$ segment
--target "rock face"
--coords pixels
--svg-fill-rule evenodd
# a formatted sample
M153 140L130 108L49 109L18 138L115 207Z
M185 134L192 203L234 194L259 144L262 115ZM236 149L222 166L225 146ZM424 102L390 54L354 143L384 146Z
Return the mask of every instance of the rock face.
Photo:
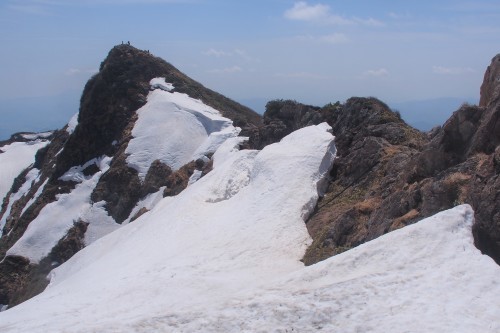
M127 163L126 149L132 137L132 131L138 116L136 111L146 104L149 91L162 88L149 85L152 78L162 78L173 86L173 92L186 94L219 111L221 115L232 120L236 126L255 127L261 123L261 117L251 110L203 86L185 75L164 60L129 45L118 45L113 48L100 66L99 72L88 81L81 97L80 110L76 127L68 125L63 130L42 134L52 142L37 153L34 164L19 175L1 207L0 217L6 220L0 243L0 257L5 258L0 263L0 304L13 306L42 291L48 283L46 277L50 270L64 262L81 249L94 237L95 231L91 231L87 220L94 220L102 226L101 234L110 231L124 221L131 222L149 209L145 205L131 216L134 206L150 195L164 188L160 195L166 196L179 194L187 185L192 174L196 171L202 176L211 170L210 160L193 161L175 171L161 161L153 161L145 178L141 180L136 169L130 167ZM36 263L22 256L7 253L21 238L43 209L58 202L61 196L79 191L90 186L88 195L92 206L88 211L85 221L77 219L47 255ZM29 180L27 176L34 173L39 175L29 187L28 191L15 201L9 200ZM13 136L11 140L22 140L35 134L20 133ZM107 156L111 162L107 166L102 157ZM69 171L78 175L65 177Z
M480 89L480 98L479 107L488 107L490 103L494 103L500 96L500 54L492 58L491 65L487 69L485 73L483 82Z
M331 182L327 191L307 225L314 241L304 257L305 264L311 264L377 237L383 234L462 203L470 203L475 211L475 222L473 232L476 246L500 264L500 170L499 166L500 142L500 101L498 94L500 84L492 84L491 73L497 71L498 55L488 70L481 90L483 107L464 105L452 115L442 127L426 135L411 128L395 117L386 106L376 100L364 99L352 99L337 109L332 118L327 118L335 131L339 158L335 161Z

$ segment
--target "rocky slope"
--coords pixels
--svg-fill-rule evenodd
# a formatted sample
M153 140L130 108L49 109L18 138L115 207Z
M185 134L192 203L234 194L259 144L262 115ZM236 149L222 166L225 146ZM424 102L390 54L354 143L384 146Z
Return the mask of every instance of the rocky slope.
M155 105L172 109L172 117L179 114L184 123L179 123L179 128L188 121L200 132L199 143L217 145L217 136L234 134L217 134L232 126L231 119L236 126L247 126L260 124L260 116L249 109L205 87L188 77L160 58L128 45L118 45L113 48L101 65L99 73L90 79L85 87L81 98L80 111L65 128L50 135L51 142L36 153L35 162L20 174L5 197L0 214L4 234L0 239L0 257L4 258L0 264L0 304L14 305L42 291L48 283L46 277L49 271L67 260L74 254L92 241L117 228L120 223L132 221L149 209L155 193L161 196L176 195L186 187L194 172L199 178L211 170L210 147L204 147L209 156L184 163L175 167L159 160L147 160L144 165L146 172L143 180L127 159L132 153L126 150L131 141L140 110L147 105L149 95L156 90L172 96L172 101L160 101ZM64 211L62 202L73 203L74 211ZM51 245L38 229L53 235ZM153 78L162 78L169 86L159 83L151 84ZM36 254L26 255L30 251L26 247L40 248ZM152 138L165 145L165 136ZM73 213L73 221L61 222L63 216L71 219ZM23 184L28 189L24 192L19 191Z

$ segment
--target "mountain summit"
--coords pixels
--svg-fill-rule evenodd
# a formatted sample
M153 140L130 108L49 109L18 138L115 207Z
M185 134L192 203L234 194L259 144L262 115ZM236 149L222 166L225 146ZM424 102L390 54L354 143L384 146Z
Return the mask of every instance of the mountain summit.
M99 72L87 82L81 98L80 111L64 129L55 132L50 143L37 152L32 165L23 170L29 163L20 168L21 173L5 196L0 214L0 256L6 257L0 264L0 303L13 305L43 290L48 282L45 278L49 271L67 260L76 252L111 231L143 214L161 197L176 195L192 182L206 174L211 168L210 157L225 139L238 135L239 127L254 126L260 124L260 116L249 109L197 83L160 58L129 45L118 45L113 48L101 64Z

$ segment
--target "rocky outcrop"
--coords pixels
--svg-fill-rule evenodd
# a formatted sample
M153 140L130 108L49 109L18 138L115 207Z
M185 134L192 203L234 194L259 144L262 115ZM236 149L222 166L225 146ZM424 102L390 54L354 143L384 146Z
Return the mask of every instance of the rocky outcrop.
M336 137L337 155L331 174L331 181L324 196L318 203L317 209L307 222L308 229L314 240L303 259L306 264L311 264L373 239L395 228L398 222L407 224L416 221L420 216L413 211L414 207L421 199L415 191L409 190L406 196L407 204L402 204L394 199L399 190L401 198L404 185L402 171L409 158L417 154L427 139L425 135L407 125L383 103L373 98L351 98L343 105L333 105L325 107L325 113Z
M480 89L480 96L479 107L488 107L490 104L495 102L500 96L500 53L492 59L491 64L487 68L484 77L483 82Z
M190 78L162 59L154 56L147 51L143 51L129 45L118 45L111 50L105 60L101 63L99 72L88 81L82 94L78 119L78 125L58 160L56 171L56 177L61 175L74 165L80 165L93 158L104 155L113 156L130 138L131 125L135 122L135 111L146 103L146 98L150 89L149 82L156 77L163 77L175 87L174 91L185 93L221 111L222 115L233 120L237 126L246 126L250 124L260 124L260 117L255 112L215 92L208 89Z
M296 130L309 125L316 125L322 122L325 118L319 113L320 108L302 104L291 100L274 100L266 103L266 111L263 116L263 123L259 126L246 126L241 133L242 136L248 136L249 140L246 144L246 148L257 149L261 149L267 145L280 141L282 138Z
M497 89L491 79L500 57L496 56L488 70L481 90L483 107L464 105L452 115L443 126L426 135L411 128L401 121L382 103L372 99L351 99L345 105L338 107L333 118L328 119L336 136L338 158L335 162L327 192L319 202L316 210L307 223L308 229L314 240L303 259L306 264L311 264L375 238L381 235L462 203L470 203L475 211L475 222L473 232L476 246L500 264L500 159L499 134L500 101L496 93Z

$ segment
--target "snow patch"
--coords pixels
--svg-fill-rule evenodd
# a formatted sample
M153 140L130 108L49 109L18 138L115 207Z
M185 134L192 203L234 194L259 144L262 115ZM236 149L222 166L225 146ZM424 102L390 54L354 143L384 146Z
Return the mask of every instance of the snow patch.
M0 147L3 152L0 155L0 167L1 171L0 182L0 201L1 203L9 191L15 178L25 169L35 161L35 153L41 148L45 147L48 143L48 141L35 140L30 142L16 142Z
M77 113L73 115L69 121L66 128L66 132L71 135L74 131L76 127L78 124L78 113Z
M202 171L200 170L194 170L193 174L190 177L188 181L188 186L192 185L193 184L200 179L202 175Z
M107 203L105 201L102 201L92 204L90 208L82 213L81 219L85 222L89 223L85 236L84 242L86 247L100 238L120 228L120 224L117 224L114 219L110 216L103 206Z
M11 193L5 212L0 220L0 238L3 233L3 229L10 214L13 204L24 196L28 194L29 191L39 176L40 170L33 168L27 174L25 178L25 182L24 182L16 193ZM23 212L24 214L24 209Z
M165 80L165 78L153 78L150 82L151 89L159 89L170 92L170 91L174 89L174 87L171 83L167 83Z
M47 183L49 179L47 178L43 183L37 190L35 194L27 203L23 209L21 213L22 216L28 208L34 203L41 194ZM37 179L38 181L38 178Z
M174 170L178 169L189 162L213 153L228 138L237 136L241 130L233 126L231 120L221 116L220 112L205 104L184 94L157 89L149 93L147 103L137 111L138 118L132 131L132 137L126 149L127 157L127 164L138 171L140 177L143 181L152 162L158 160L166 164ZM151 82L156 82L154 78Z
M132 210L129 216L122 224L123 225L129 223L132 218L136 216L136 215L141 209L145 208L149 211L150 210L162 199L163 199L163 193L166 187L167 186L162 186L157 192L149 194L144 198L138 202L134 208Z
M108 156L102 156L104 157L95 158L88 161L82 166L74 166L70 168L67 172L62 175L59 179L63 181L73 181L79 183L92 178L92 176L86 176L82 173L86 168L92 165L96 165L100 170L106 169L110 161Z
M51 136L54 132L52 131L46 131L48 132L34 133L26 133L20 134L24 139L33 141L39 139L46 139Z

